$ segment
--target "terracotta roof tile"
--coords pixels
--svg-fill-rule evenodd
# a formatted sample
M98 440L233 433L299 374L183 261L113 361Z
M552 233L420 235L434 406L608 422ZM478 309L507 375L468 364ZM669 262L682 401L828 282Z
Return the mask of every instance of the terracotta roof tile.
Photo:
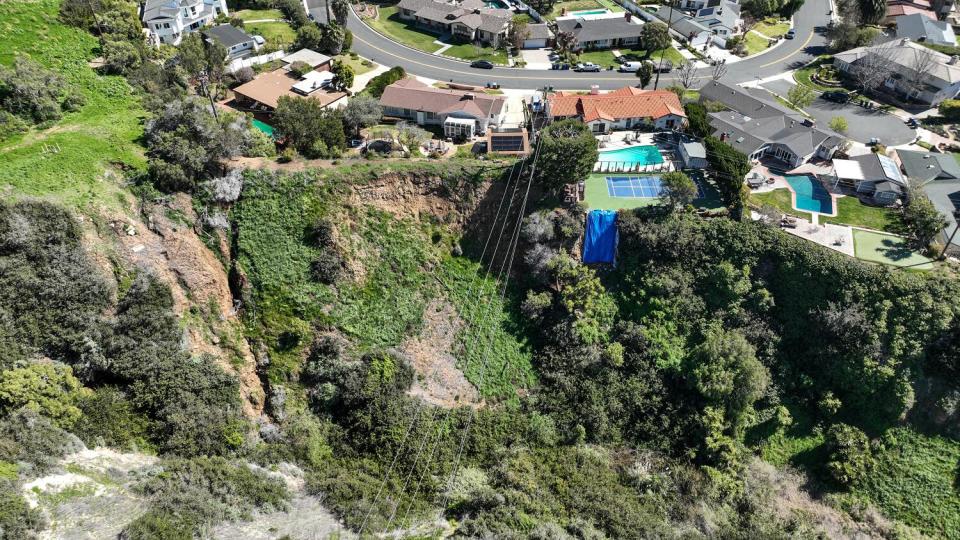
M647 117L655 119L671 114L685 117L681 104L675 93L666 90L648 91L631 87L624 87L606 94L592 95L584 95L559 92L550 97L550 114L555 117L580 116L586 122L601 119L611 121L627 118L642 118Z

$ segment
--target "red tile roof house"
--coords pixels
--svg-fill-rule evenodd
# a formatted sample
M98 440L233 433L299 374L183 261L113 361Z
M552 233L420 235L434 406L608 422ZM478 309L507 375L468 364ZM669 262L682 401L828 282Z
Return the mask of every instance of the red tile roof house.
M411 78L398 81L386 87L380 99L385 116L400 118L413 121L420 125L442 125L446 136L450 137L463 136L470 139L475 135L484 135L489 127L499 127L503 122L507 107L505 98L478 92L436 88Z
M551 120L561 120L571 118L577 118L588 124L594 133L605 133L610 131L635 129L642 127L653 127L659 129L677 129L686 125L686 116L679 99L674 92L663 90L643 90L632 87L625 87L602 95L595 89L588 95L564 92L558 92L549 96L547 102L547 114Z
M890 0L888 3L886 13L882 23L885 25L895 23L898 17L914 14L919 14L932 20L937 20L937 16L930 8L930 4L928 0Z

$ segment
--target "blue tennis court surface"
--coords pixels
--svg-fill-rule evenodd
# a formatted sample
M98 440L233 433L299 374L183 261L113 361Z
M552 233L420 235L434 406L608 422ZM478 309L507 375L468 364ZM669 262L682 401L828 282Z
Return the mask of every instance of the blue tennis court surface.
M659 177L606 177L608 194L609 196L617 198L656 198L660 197L663 189L662 183ZM700 185L696 182L697 188L697 198L701 198L705 196Z

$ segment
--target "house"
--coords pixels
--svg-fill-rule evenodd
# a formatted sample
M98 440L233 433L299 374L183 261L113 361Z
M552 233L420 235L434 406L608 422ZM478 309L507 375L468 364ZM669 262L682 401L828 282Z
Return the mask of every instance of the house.
M952 28L947 22L934 20L920 14L913 14L898 17L895 19L897 26L896 33L897 37L910 39L914 41L950 46L956 46L956 37Z
M916 101L926 105L935 106L945 99L952 99L960 90L960 58L935 51L914 42L908 38L901 38L890 42L870 47L860 47L834 55L834 66L843 73L850 74L855 73L859 65L867 69L877 69L877 65L889 66L890 73L879 89L892 93L900 97Z
M438 0L401 0L397 5L399 18L416 24L439 33L449 33L456 39L468 42L482 42L498 48L506 39L514 15L510 10L487 7L483 0L464 0L458 3L450 3Z
M741 33L742 21L740 14L740 5L729 0L723 0L718 6L712 7L706 7L699 10L693 18L694 21L706 27L716 35L724 39Z
M560 17L555 20L558 32L564 32L572 34L576 40L575 51L613 48L614 47L631 47L639 44L644 23L627 11L623 13L608 13L601 16L580 16Z
M415 79L411 78L398 81L386 87L380 99L384 115L413 121L420 125L439 125L443 127L445 135L449 137L464 137L471 140L474 135L486 135L488 127L498 128L503 122L507 110L505 97L476 92L432 87Z
M894 3L892 2L888 4L885 16L881 23L885 25L895 24L897 18L904 16L916 14L933 20L937 19L936 14L929 9L929 4L925 7L911 3Z
M692 47L702 47L710 42L714 34L709 28L680 11L675 9L671 11L668 6L659 5L652 14L668 25L676 37L685 39Z
M487 142L487 153L495 153L505 155L515 155L520 156L530 154L530 147L528 134L526 128L522 127L516 128L505 128L495 129L492 127L488 127L486 136Z
M702 143L694 140L682 140L678 145L678 151L685 169L704 169L708 167L708 163L707 159L706 150Z
M818 128L807 118L767 97L762 90L748 90L718 82L709 82L700 89L701 102L711 101L723 104L730 110L709 113L710 121L714 136L727 143L753 160L757 160L764 156L774 158L794 168L814 158L830 159L845 139L833 131Z
M284 66L273 71L259 74L256 78L233 89L235 96L234 104L238 109L269 115L277 108L279 98L283 96L307 98L318 100L323 107L338 108L346 104L347 92L334 90L331 86L334 76L329 70L329 58L314 51L304 49L283 58ZM297 61L306 63L315 69L298 76L291 71L290 66Z
M227 50L227 60L231 60L244 57L250 55L259 48L253 37L242 30L229 24L223 24L209 27L202 32L208 42L221 44Z
M527 24L528 35L523 42L523 49L531 49L544 48L549 46L553 38L553 33L548 24L543 23L539 24Z
M723 0L680 0L679 6L681 9L695 12L708 7L716 7L720 5Z
M228 15L226 0L146 0L142 7L141 18L152 39L158 43L178 45L184 34L198 30L210 24L221 14Z
M919 185L926 184L935 180L960 180L960 166L952 154L942 154L926 152L903 150L897 150L896 155L901 164L901 170L911 179Z
M869 198L874 204L887 205L893 204L907 193L908 184L894 160L882 154L876 153L871 153L846 159L834 159L832 163L832 174L834 186L845 185L854 189L860 195Z
M301 49L285 56L280 59L286 69L296 62L300 62L306 64L315 71L330 71L331 67L332 58L328 56L310 49Z
M557 92L547 97L547 116L551 121L576 118L588 124L594 133L603 133L616 130L626 130L652 127L658 129L679 129L686 124L686 116L677 95L671 91L659 90L643 90L633 87L626 87L602 94L595 88L587 95L564 92Z

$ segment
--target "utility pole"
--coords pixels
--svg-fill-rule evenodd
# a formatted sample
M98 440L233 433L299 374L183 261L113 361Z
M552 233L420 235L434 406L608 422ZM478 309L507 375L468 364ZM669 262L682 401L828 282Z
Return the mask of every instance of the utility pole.
M672 38L671 34L672 22L672 18L675 0L670 0L669 7L669 11L667 24L668 32L668 47L672 46ZM663 61L665 55L662 53L658 66L654 86L654 90L658 89L660 74L662 69Z
M946 256L946 253L955 236L960 228L960 210L954 210L953 214L955 221L955 227L953 231L947 241L939 257L939 260L944 260Z
M101 49L101 53L105 52L105 43L104 32L95 11L92 6L90 0L86 0L85 3L91 13L91 14L98 29L98 36Z
M209 78L207 70L203 70L199 75L198 80L201 86L202 91L206 94L209 100L211 107L212 112L219 125L219 117L217 109L212 94L209 90L208 86Z

